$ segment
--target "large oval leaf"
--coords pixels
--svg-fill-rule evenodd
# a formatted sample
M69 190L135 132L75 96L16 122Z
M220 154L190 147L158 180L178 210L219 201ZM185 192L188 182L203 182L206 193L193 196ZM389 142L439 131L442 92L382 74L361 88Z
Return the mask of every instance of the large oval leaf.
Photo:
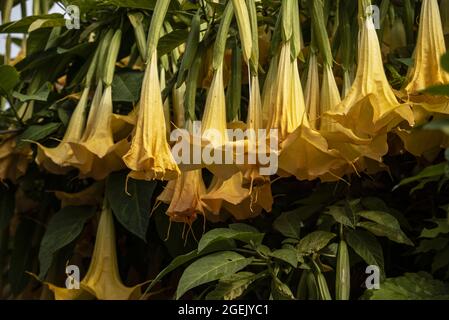
M237 253L230 251L215 253L197 260L185 270L179 282L176 294L176 299L181 298L187 291L203 284L218 280L235 273L243 269L252 262L253 258L247 258Z
M109 175L106 184L106 195L116 218L126 229L146 242L146 234L152 207L152 196L157 184L155 181L139 181L131 179L127 180L127 176L126 172L120 172Z

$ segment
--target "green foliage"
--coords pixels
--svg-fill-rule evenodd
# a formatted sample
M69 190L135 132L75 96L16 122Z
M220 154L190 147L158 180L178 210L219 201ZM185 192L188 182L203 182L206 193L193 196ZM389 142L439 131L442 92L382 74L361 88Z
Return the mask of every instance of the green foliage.
M449 286L445 283L434 279L430 274L423 272L417 273L407 273L403 276L395 278L388 278L381 286L380 290L367 290L362 299L373 300L449 300Z

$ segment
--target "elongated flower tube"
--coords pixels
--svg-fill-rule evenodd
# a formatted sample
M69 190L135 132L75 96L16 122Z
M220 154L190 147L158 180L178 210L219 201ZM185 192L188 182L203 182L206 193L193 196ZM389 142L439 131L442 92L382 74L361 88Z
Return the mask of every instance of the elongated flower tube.
M125 166L121 158L129 149L129 144L125 138L115 143L112 122L113 114L112 95L111 86L107 86L103 92L103 85L99 81L91 106L85 130L82 137L79 142L69 142L76 155L75 159L71 164L80 170L80 177L90 177L98 180L102 180L111 172L120 170Z
M100 217L94 250L91 262L87 272L81 283L81 287L96 297L101 300L122 300L135 299L140 297L140 285L132 287L127 287L121 282L118 266L116 248L116 244L113 215L109 206L105 203Z
M296 59L291 60L291 48L290 41L282 44L277 71L276 87L273 93L275 101L272 105L268 125L268 129L278 129L279 141L282 142L303 123L309 126L306 114L303 92L300 81L298 68Z
M45 147L39 143L36 159L37 164L43 167L48 171L55 174L63 174L72 169L71 164L78 161L76 159L77 156L74 152L69 142L80 142L83 133L85 121L85 115L88 99L89 91L89 87L86 87L83 92L79 101L71 117L66 131L62 140L56 147L52 148Z
M112 87L107 85L99 102L97 98L101 95L102 89L101 81L96 91L83 136L81 142L89 152L96 155L100 158L102 158L108 154L113 147L114 144L111 126L111 118L113 113L112 92Z
M276 82L275 82L278 72L278 66L279 58L276 54L271 60L267 75L264 84L262 92L262 113L263 127L267 127L270 116L271 115L273 106L275 102L275 97L274 93L276 88Z
M282 44L278 69L276 90L274 94L276 101L272 110L268 130L278 129L278 135L280 143L279 170L281 175L294 175L299 179L313 180L320 176L327 174L335 167L340 166L344 161L336 150L329 150L326 140L316 131L311 128L306 113L305 103L296 59L292 60L290 53L290 45L289 42Z
M259 147L261 143L267 143L264 141L260 141L258 136L259 130L263 128L262 110L260 93L259 80L257 75L252 75L250 83L250 98L249 103L246 128L251 135L249 141L248 140L247 162L249 162L251 152L254 155L255 163L247 163L241 167L243 167L243 187L249 188L251 196L250 206L254 205L258 205L268 212L271 212L273 201L271 190L270 177L261 175L260 170L260 166L257 161L259 152L261 151Z
M362 138L371 138L389 131L405 120L411 125L414 123L413 114L409 106L399 104L389 84L384 71L380 47L372 18L367 16L361 24L361 29L359 35L359 50L357 74L354 82L349 93L335 111L333 111L327 113L347 128L351 129L356 135Z
M140 284L133 287L128 287L123 284L120 278L117 259L114 222L111 210L106 202L103 207L98 226L94 250L88 271L80 283L80 289L75 289L71 290L64 288L57 287L49 283L45 283L54 294L56 300L62 300L85 299L90 297L94 297L100 300L126 300L139 298L141 294L140 287L144 284Z
M414 62L413 67L409 70L408 83L405 88L405 92L409 95L417 95L422 90L434 85L449 84L449 73L445 72L440 65L440 58L446 51L445 43L440 13L437 0L423 0L422 3L417 44L414 54ZM449 113L449 109L443 105L435 108L430 107L431 111Z
M305 103L310 125L312 129L318 129L320 120L320 87L319 78L317 57L315 53L311 51L309 60L309 64L305 92Z
M166 130L164 113L157 67L157 51L154 50L146 69L142 87L138 118L130 150L123 158L127 167L131 169L130 177L139 180L151 180L155 179L166 180L176 179L180 173L179 169L171 153L166 137Z

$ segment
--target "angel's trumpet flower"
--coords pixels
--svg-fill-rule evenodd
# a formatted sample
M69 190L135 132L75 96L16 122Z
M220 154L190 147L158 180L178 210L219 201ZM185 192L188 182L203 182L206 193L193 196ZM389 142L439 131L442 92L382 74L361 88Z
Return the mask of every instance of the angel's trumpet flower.
M413 114L409 106L399 104L389 84L385 74L382 59L381 51L372 17L367 17L361 24L361 29L359 35L359 46L358 65L356 77L352 86L348 94L335 111L328 112L333 118L337 120L347 128L351 129L356 135L362 138L371 138L389 131L405 120L411 125L414 123Z
M224 145L228 142L226 116L226 110L223 77L223 64L221 64L215 72L208 94L205 108L202 120L202 133L207 135L203 138L209 140L211 146L216 147L220 147ZM238 173L226 179L215 177L205 195L201 198L206 207L214 214L219 215L223 202L228 202L236 206L249 196L249 190L242 188L242 174ZM215 172L220 170L220 166L216 168L210 168ZM214 133L208 136L208 132Z
M262 111L263 127L267 127L270 115L271 115L273 106L275 102L275 93L276 85L275 81L277 76L278 70L278 64L279 58L276 54L271 60L267 75L264 84L262 92Z
M104 203L97 230L94 250L88 271L80 283L80 289L71 289L61 288L48 283L45 283L54 294L56 300L87 299L85 298L94 297L100 300L123 300L136 299L141 296L141 284L132 287L128 287L123 284L120 278L117 259L114 223L112 212L107 203Z
M43 167L48 171L55 174L63 174L72 169L71 165L75 162L77 162L76 158L77 156L73 151L71 144L68 142L80 142L83 133L85 121L85 113L88 100L89 91L89 87L86 87L83 92L79 101L72 115L62 141L56 147L52 148L45 147L38 143L38 148L36 160L37 164Z
M323 73L323 84L321 90L321 105L323 115L321 119L320 133L327 139L330 148L338 150L342 157L349 162L333 173L342 176L346 173L350 173L355 170L360 171L364 169L360 164L362 159L366 157L377 161L381 161L381 157L387 152L385 141L386 137L382 135L373 139L363 139L355 135L353 131L344 127L335 120L325 114L329 112L338 111L338 107L341 106L341 100L337 85L330 65L325 65Z
M442 69L440 62L440 58L446 51L446 49L440 13L437 0L423 0L422 3L417 44L414 54L414 62L413 67L409 70L408 83L405 88L406 93L410 95L417 95L422 90L434 85L449 84L449 74ZM432 109L428 111L449 113L449 109L444 105Z
M204 216L205 210L201 201L201 197L206 193L206 188L203 181L201 170L191 170L193 171L182 172L179 178L176 180L169 181L163 193L158 198L159 201L170 204L167 210L167 214L173 222L185 223L191 225L196 219L199 214Z
M316 131L311 128L306 114L306 110L296 58L292 61L290 51L290 43L288 42L283 44L280 55L277 79L277 86L274 94L276 101L273 107L269 123L269 129L278 129L279 139L281 142L281 152L279 158L279 166L281 173L286 172L294 175L300 179L314 180L318 177L329 173L333 167L340 166L343 161L336 150L329 150L326 140Z
M105 204L102 211L98 227L94 250L91 262L88 270L81 283L81 287L89 292L100 300L120 300L135 299L140 297L140 289L141 285L130 287L125 286L121 281L118 266L116 248L116 244L113 215L110 208Z
M25 174L27 169L29 160L31 159L32 151L29 146L17 147L16 138L15 136L6 136L4 139L0 140L0 182L7 180L9 180L14 183L22 176Z
M303 92L300 81L298 68L296 59L291 60L291 47L290 42L282 44L277 71L276 86L272 92L274 101L271 105L271 110L268 125L268 129L278 129L279 141L282 142L303 123L309 126L307 119Z
M146 68L142 89L138 118L130 150L123 158L127 167L132 170L129 176L134 179L147 180L159 179L164 180L170 180L175 179L179 176L180 172L178 167L172 156L169 145L166 138L166 130L164 113L157 67L157 53L155 49Z
M72 148L76 155L75 160L72 165L80 170L81 177L91 177L97 180L102 180L110 173L122 169L124 165L121 157L128 151L129 147L128 142L124 139L116 143L114 141L114 137L112 127L113 107L111 86L107 86L103 92L103 87L101 81L97 87L92 103L85 130L82 137L79 142L70 142Z
M260 166L256 163L252 164L249 163L244 165L243 174L243 187L249 187L251 196L251 206L258 205L268 212L271 212L273 201L271 190L270 177L261 175ZM259 80L257 75L253 75L251 78L250 98L249 102L246 128L250 134L255 136L249 138L248 145L248 154L253 153L255 154L254 159L257 159L258 152L260 152L259 145L267 142L259 140L258 132L263 126L261 97L260 94Z
M320 113L320 95L319 86L320 88L319 79L318 66L317 57L315 53L311 52L309 60L309 64L305 92L305 103L308 116L310 123L311 129L319 129Z

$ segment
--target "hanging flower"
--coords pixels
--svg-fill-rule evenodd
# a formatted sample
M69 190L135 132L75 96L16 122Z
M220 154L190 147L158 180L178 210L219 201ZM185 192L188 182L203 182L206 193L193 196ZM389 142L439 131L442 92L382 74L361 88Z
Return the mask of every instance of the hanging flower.
M411 125L414 123L413 114L409 106L399 104L389 84L384 71L381 52L377 36L372 17L368 17L362 22L359 37L359 52L357 73L353 84L348 94L339 106L336 107L335 111L328 112L332 117L346 127L352 130L356 136L363 138L373 138L389 131L405 120Z
M136 126L130 150L123 158L127 167L132 170L129 176L134 179L149 180L157 179L166 180L176 179L180 173L179 169L172 156L166 137L166 131L165 120L157 67L157 52L154 51L146 69L142 88L137 125Z
M103 93L101 81L97 87L92 103L87 122L83 135L79 142L70 142L71 146L76 155L75 161L71 164L80 170L80 177L91 177L97 180L101 180L105 178L112 172L122 169L124 165L122 157L129 149L129 142L125 138L117 142L114 141L114 136L112 123L113 115L113 107L111 86L107 86Z
M437 0L423 0L422 4L417 43L414 54L414 63L409 71L408 78L408 83L405 88L405 92L411 96L413 102L413 95L419 95L420 91L434 85L449 84L449 74L442 69L440 62L440 58L446 51L445 43L440 13ZM436 106L433 108L426 104L431 111L449 113L449 108L444 106Z
M297 62L296 59L292 60L290 54L290 45L288 41L282 45L280 56L277 78L277 86L274 92L275 102L269 122L269 129L278 129L280 145L279 168L281 169L280 174L284 175L283 172L295 175L298 179L307 180L313 180L332 171L332 168L339 167L347 162L340 157L338 151L329 149L327 142L319 133L311 128L307 117L305 104L301 86Z
M64 174L73 169L72 164L78 162L77 157L72 148L71 142L80 142L83 133L85 121L85 115L88 99L89 91L89 87L86 87L83 92L79 101L72 115L63 138L57 146L53 148L49 148L37 143L38 149L36 159L37 164L43 167L48 171L55 174Z
M69 289L57 287L49 283L45 283L54 294L56 300L86 299L87 298L94 297L100 300L123 300L136 299L141 296L141 284L132 287L128 287L123 284L120 278L117 259L115 234L113 217L110 208L105 203L101 214L97 232L94 250L88 271L80 283L80 289Z
M170 218L171 221L175 222L184 223L190 225L195 221L198 215L204 215L205 211L204 207L201 201L201 197L206 193L206 188L203 181L201 170L191 170L193 171L182 172L179 178L176 180L169 181L163 192L158 198L159 201L170 204L166 213Z
M310 123L311 128L315 129L319 128L320 116L320 93L319 89L320 87L319 78L317 57L315 53L311 51L309 60L309 64L306 84L305 93L305 104Z

